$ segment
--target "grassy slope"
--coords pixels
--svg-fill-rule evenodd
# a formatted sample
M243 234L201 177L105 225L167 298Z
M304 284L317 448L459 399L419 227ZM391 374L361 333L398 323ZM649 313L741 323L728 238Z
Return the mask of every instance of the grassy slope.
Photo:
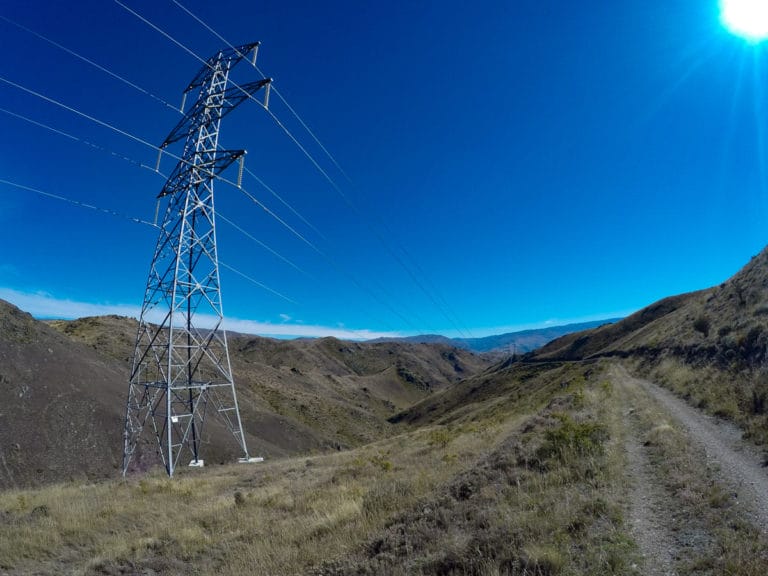
M573 366L541 369L533 379L526 371L517 379L506 366L499 395L509 394L509 403L492 396L478 401L471 412L441 412L439 425L424 418L418 428L404 425L401 433L378 442L337 454L269 462L262 465L189 471L173 481L158 476L92 485L61 485L39 490L19 490L0 493L0 568L10 574L55 573L117 574L150 571L162 574L435 574L583 574L630 573L633 547L623 526L621 492L622 453L615 422L619 407L598 366Z
M0 408L0 487L114 475L119 463L114 447L119 446L121 433L119 424L123 410L124 387L119 384L122 379L122 366L117 362L102 356L82 344L74 342L15 308L0 301L0 388L3 398Z
M665 385L700 408L735 421L758 443L768 444L768 373L765 368L768 358L768 250L764 250L733 277L717 287L665 299L616 324L579 334L567 336L544 347L532 357L536 360L595 358L609 356L619 356L630 359L634 370Z

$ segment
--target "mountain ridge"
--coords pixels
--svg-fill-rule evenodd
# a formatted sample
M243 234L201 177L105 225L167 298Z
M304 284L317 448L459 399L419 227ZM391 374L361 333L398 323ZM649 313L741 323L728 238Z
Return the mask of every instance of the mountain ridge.
M415 343L441 343L473 351L478 353L497 352L504 352L510 354L521 354L530 352L554 340L567 334L618 322L622 318L613 318L602 320L566 324L547 327L509 332L482 337L468 338L451 338L437 334L426 334L404 337L393 337L379 338L368 341L373 343L397 341Z

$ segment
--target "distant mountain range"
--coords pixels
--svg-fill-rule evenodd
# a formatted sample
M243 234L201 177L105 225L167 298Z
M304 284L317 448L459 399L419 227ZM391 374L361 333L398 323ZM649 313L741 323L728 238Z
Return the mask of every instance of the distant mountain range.
M495 352L502 352L506 354L523 354L539 348L558 338L573 333L582 331L617 322L620 318L555 326L545 328L525 330L478 338L450 338L439 335L421 335L399 338L379 338L370 342L389 342L394 341L414 343L444 344L480 353Z

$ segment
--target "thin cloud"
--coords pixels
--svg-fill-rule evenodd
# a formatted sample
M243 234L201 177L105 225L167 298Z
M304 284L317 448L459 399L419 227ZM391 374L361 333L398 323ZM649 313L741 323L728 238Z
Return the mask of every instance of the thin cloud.
M0 299L8 301L37 318L52 319L74 319L89 316L116 315L138 318L140 314L140 307L134 306L107 304L98 304L58 298L42 292L25 292L9 288L0 287ZM358 330L339 327L329 327L317 325L307 325L287 324L292 319L284 314L279 315L286 323L277 324L236 318L225 318L225 328L229 331L250 334L283 338L300 337L331 337L354 340L365 340L386 337L399 337L403 334L396 332L386 332L362 329ZM197 316L198 325L203 328L209 328L215 325L216 316L202 314ZM156 322L161 319L161 315L157 314L148 320Z

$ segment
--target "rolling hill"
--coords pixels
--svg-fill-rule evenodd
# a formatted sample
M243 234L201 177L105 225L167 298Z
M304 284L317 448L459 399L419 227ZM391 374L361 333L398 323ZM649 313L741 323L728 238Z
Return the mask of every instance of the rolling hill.
M719 287L664 299L618 323L562 337L536 352L489 365L485 358L439 344L353 343L329 339L287 342L236 335L231 338L232 355L250 434L275 441L262 447L299 457L271 458L258 467L228 466L183 470L171 481L159 471L121 481L58 484L41 488L0 491L0 571L15 576L49 573L115 574L302 574L306 576L500 574L726 574L749 576L768 571L768 511L762 504L768 484L756 447L745 442L732 424L703 415L649 380L655 378L695 406L736 421L756 442L764 441L766 417L763 325L768 259L764 252ZM69 360L74 378L86 378L88 366L100 374L105 396L123 392L123 375L115 385L111 380L124 369L136 323L116 316L45 325L6 305L2 306L0 352L17 370L2 372L4 389L28 399L40 396L39 410L59 400L49 389L74 389L62 374L42 370L46 353ZM27 422L13 421L13 428L44 423L27 410ZM29 387L31 375L48 379L48 386ZM51 455L41 451L41 474ZM44 440L62 447L61 439L49 435ZM34 444L25 444L22 453L34 454ZM7 435L1 439L7 465Z
M250 452L269 458L342 449L385 437L395 430L387 420L399 410L487 366L488 361L469 352L442 345L394 343L368 344L343 342L333 339L282 341L235 334L229 341L241 412ZM114 316L85 318L73 321L40 322L8 303L0 302L0 385L7 400L0 408L0 487L84 478L115 476L120 465L122 425L128 368L137 326L136 320ZM227 433L213 425L204 449L210 462L231 461L237 455ZM152 460L152 447L143 450L145 461Z

